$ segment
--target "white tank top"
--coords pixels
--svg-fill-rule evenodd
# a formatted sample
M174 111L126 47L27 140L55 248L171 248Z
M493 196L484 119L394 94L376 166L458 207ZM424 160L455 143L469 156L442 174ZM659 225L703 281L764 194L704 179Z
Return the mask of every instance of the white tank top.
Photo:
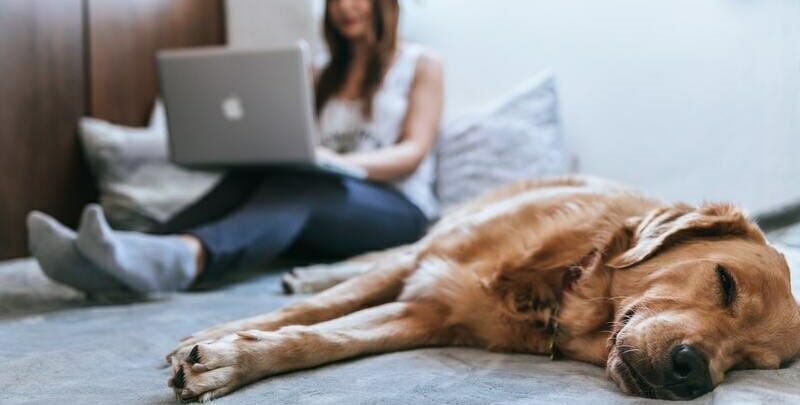
M362 101L331 98L322 109L319 119L321 144L339 153L358 152L373 150L389 146L397 143L402 134L411 89L414 79L417 63L424 50L421 46L405 43L398 50L398 54L393 64L388 70L381 86L374 96L372 119L367 121L362 113ZM433 154L429 153L411 175L391 183L413 203L430 219L438 215L438 204L433 192L434 172Z

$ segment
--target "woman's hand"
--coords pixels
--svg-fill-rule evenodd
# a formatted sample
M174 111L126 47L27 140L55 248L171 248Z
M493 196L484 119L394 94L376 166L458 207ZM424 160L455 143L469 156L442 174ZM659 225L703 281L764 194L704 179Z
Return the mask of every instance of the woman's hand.
M342 157L335 152L328 148L321 146L317 146L315 152L317 161L324 163L331 163L338 164Z
M351 162L343 155L341 155L326 147L318 146L316 149L316 158L318 162L323 163L350 168L357 170L364 170L363 168Z

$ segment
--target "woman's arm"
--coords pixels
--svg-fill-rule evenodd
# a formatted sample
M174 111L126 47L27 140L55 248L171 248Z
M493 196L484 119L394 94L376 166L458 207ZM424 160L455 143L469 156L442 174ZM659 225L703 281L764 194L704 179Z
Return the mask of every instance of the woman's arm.
M433 56L423 55L417 64L414 80L410 91L408 107L400 140L394 145L372 151L347 154L340 156L346 163L363 168L367 171L369 180L390 181L402 178L414 172L423 159L433 146L437 135L443 107L443 76L441 62Z

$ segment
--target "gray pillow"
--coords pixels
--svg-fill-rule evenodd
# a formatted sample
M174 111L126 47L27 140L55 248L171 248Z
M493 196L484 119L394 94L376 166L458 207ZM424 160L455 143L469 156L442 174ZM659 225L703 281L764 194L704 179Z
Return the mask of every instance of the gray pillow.
M157 224L165 221L206 193L219 179L219 173L188 170L169 163L167 153L167 129L163 107L160 102L155 104L148 127L138 128L117 125L98 119L85 117L80 120L80 134L85 154L99 187L101 203L111 224L117 229L148 230Z
M444 209L494 188L523 179L566 174L570 171L571 157L564 144L558 108L558 101L554 75L545 73L530 80L481 114L446 128L442 131L438 147L438 168L436 184L437 195Z

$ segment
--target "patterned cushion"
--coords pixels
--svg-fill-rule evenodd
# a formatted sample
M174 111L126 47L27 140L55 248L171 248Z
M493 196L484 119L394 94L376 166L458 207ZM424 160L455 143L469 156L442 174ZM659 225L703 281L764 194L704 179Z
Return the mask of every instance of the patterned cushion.
M436 191L441 204L445 209L484 192L521 179L567 174L570 169L570 156L564 144L558 106L555 79L552 74L545 73L527 82L484 113L446 128L442 132L438 146L438 169Z
M127 127L88 117L82 118L79 125L84 152L97 181L100 192L100 201L110 222L115 228L145 231L166 220L208 191L218 181L218 174L184 169L169 162L167 155L167 131L163 108L158 102L152 113L149 126L142 128Z

